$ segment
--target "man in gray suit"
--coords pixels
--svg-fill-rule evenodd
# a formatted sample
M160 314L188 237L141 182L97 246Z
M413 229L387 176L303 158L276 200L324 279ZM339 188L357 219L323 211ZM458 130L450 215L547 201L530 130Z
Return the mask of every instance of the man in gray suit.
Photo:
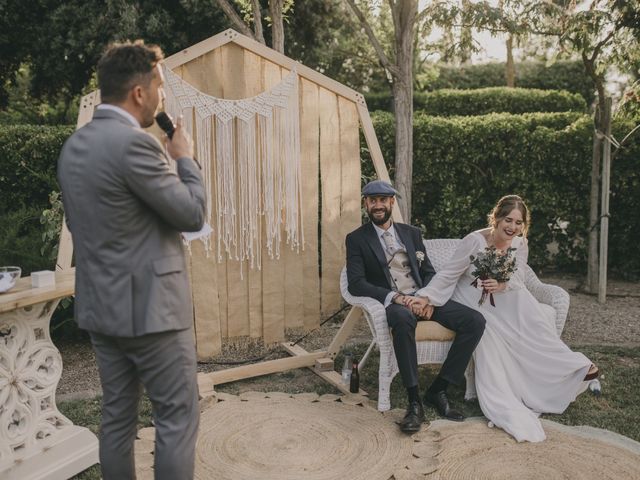
M205 197L202 176L193 159L192 146L179 121L172 140L165 140L168 153L175 162L176 174L157 139L142 129L151 126L162 94L161 51L156 47L128 43L111 46L98 62L98 80L103 103L98 106L92 121L75 132L65 143L58 162L58 179L62 189L64 206L75 249L76 277L75 315L80 328L88 330L95 350L103 389L103 414L100 437L100 460L104 479L135 479L133 448L142 384L151 400L156 431L155 454L155 479L193 479L195 444L199 420L196 362L192 324L193 310L188 276L180 232L201 230L205 215Z

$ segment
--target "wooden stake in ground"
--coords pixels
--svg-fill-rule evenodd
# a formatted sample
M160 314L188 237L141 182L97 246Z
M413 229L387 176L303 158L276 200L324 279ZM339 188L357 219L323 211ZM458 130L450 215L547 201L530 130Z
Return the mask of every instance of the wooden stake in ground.
M606 303L607 274L608 238L609 216L610 173L611 167L611 114L612 102L611 98L607 98L604 115L605 137L603 141L602 173L600 231L599 271L598 294L598 303Z

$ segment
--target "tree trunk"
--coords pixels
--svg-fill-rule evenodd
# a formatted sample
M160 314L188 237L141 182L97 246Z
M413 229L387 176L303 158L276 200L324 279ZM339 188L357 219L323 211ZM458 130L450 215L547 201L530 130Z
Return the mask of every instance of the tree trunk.
M516 74L515 65L513 57L513 37L509 34L506 41L506 51L507 55L506 60L506 70L505 74L507 87L515 88L515 80Z
M472 37L472 30L471 26L466 25L461 27L460 38L459 43L461 48L459 57L461 66L471 65L472 47L473 38ZM462 10L469 10L471 6L471 2L468 0L462 0Z
M272 48L280 53L284 53L284 37L283 14L283 0L269 0L269 5L272 22Z
M254 29L256 40L265 45L266 43L264 37L262 24L262 20L261 9L259 0L252 0L253 21L254 25Z
M413 66L414 32L417 16L418 4L417 0L401 0L396 3L396 10L393 14L394 20L395 47L397 72L394 76L392 88L394 100L395 124L396 128L395 137L396 142L395 151L395 187L399 193L398 203L403 219L406 223L411 223L413 158Z
M598 290L599 272L599 261L598 230L596 226L599 217L600 189L600 178L602 142L601 136L604 130L604 124L603 120L605 109L605 99L604 78L596 73L594 59L589 59L583 51L582 57L586 72L593 80L597 90L597 97L598 103L594 114L595 126L592 157L590 200L588 247L588 253L587 290L591 293L596 293Z
M242 34L246 36L255 40L256 38L253 31L249 27L243 20L235 10L231 4L228 0L216 0L221 9L223 10L227 17Z
M356 4L355 0L344 0L358 19L378 55L381 64L390 77L390 82L394 98L395 134L395 167L394 184L399 194L398 207L404 221L411 224L411 202L413 159L413 88L414 38L418 16L418 0L395 0L389 2L394 28L394 62L386 55L380 43L377 39L365 16Z
M407 80L394 79L393 88L394 111L395 117L395 167L394 184L399 193L398 203L403 219L406 223L411 223L411 203L413 159L413 107L412 102L413 92L411 79Z

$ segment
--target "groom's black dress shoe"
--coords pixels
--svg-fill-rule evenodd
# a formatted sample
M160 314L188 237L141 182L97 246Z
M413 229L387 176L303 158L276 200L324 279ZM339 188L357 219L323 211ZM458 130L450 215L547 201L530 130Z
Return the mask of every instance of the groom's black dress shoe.
M425 419L424 410L422 405L418 400L410 402L405 415L403 419L399 424L401 432L410 433L414 433L420 430L421 426Z
M447 419L455 421L463 421L465 417L459 412L451 408L445 391L435 392L426 391L424 399L426 404L435 407L439 414L441 416Z

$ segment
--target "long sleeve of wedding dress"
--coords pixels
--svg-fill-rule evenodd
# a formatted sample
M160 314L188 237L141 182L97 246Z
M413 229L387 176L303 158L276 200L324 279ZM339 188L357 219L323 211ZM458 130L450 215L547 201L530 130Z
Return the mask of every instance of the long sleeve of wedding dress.
M417 291L415 296L427 297L432 305L437 306L442 306L452 297L458 281L470 265L470 256L475 254L484 248L482 237L476 231L463 238L452 256L441 270L437 272L427 286Z
M525 237L518 237L513 241L513 245L516 249L515 254L517 269L512 273L511 277L507 283L506 290L507 291L522 289L526 288L525 283L525 269L528 259L528 243Z

